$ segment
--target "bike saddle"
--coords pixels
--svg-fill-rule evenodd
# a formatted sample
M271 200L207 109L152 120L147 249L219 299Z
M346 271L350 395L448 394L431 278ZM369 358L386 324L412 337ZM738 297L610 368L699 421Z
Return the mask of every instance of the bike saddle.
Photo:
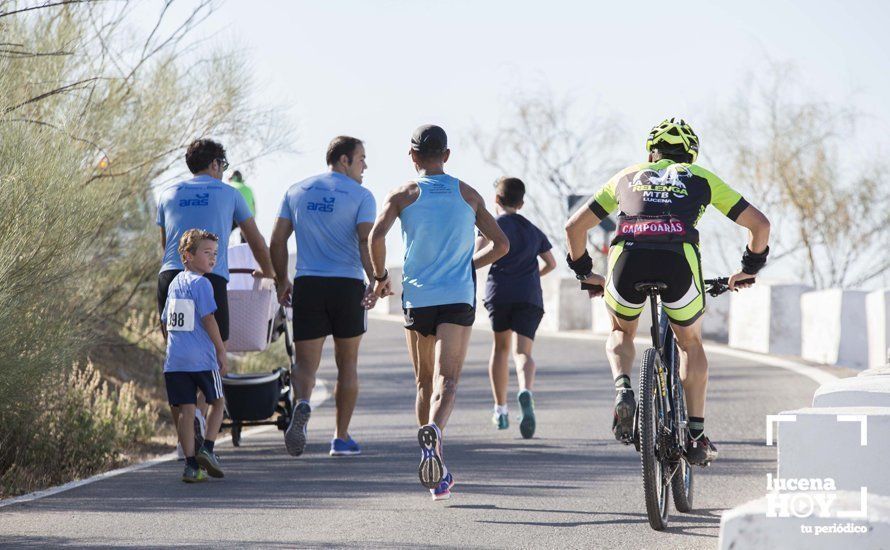
M653 290L657 290L659 292L663 291L668 288L668 284L663 282L657 281L642 281L634 284L634 289L640 292L648 293Z

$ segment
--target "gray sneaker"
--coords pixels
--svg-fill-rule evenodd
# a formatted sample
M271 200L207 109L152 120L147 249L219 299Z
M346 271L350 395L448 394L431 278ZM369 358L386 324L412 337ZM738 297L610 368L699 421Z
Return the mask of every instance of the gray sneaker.
M307 427L311 412L310 406L305 402L297 405L295 409L289 426L285 433L285 442L288 453L292 456L300 456L304 451L307 440Z
M223 478L224 474L222 470L218 456L214 453L210 452L205 448L202 447L196 454L196 459L200 466L205 469L210 476L216 478Z

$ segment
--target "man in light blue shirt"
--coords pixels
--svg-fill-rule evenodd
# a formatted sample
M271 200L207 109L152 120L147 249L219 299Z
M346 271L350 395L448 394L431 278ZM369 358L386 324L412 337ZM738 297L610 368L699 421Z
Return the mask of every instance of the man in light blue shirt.
M170 283L184 268L177 249L181 236L190 229L202 229L219 236L219 248L218 259L211 273L204 274L212 284L217 308L215 315L223 340L228 340L229 332L228 302L226 289L229 276L227 258L228 241L233 221L238 224L265 276L274 279L274 272L266 243L256 226L253 216L240 192L220 180L228 166L225 150L220 143L207 139L197 139L190 144L185 155L186 164L195 177L171 185L163 189L158 197L157 224L161 229L161 243L165 250L158 279L158 312L162 312L165 304Z
M293 303L293 331L296 368L292 376L295 397L298 403L285 437L288 452L294 456L302 455L306 444L307 425L311 412L309 404L326 336L333 335L338 378L334 391L337 411L336 432L329 451L332 456L361 454L359 446L349 435L348 429L358 394L357 367L358 349L367 324L364 300L373 294L365 284L365 276L370 282L372 273L367 245L368 236L376 215L376 204L372 193L361 185L366 164L364 145L354 137L339 136L329 144L326 161L331 171L307 179L292 186L285 195L271 240L272 260L278 277L279 299L283 304ZM296 272L292 287L287 279L287 242L292 232L296 234L297 253ZM372 307L376 299L371 298L368 307Z

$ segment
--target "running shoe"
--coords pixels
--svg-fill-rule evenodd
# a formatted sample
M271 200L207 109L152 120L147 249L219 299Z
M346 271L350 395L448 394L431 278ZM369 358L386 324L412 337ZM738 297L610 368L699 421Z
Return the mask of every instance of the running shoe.
M336 438L331 441L330 456L344 456L357 455L361 454L361 450L358 444L350 436L345 442L343 439Z
M508 414L499 414L498 412L494 412L492 418L492 424L499 430L504 430L509 428L509 418Z
M211 477L218 478L223 478L224 476L218 456L214 453L207 450L206 448L202 447L196 454L196 459L199 464Z
M633 423L636 406L633 391L629 389L619 389L616 395L612 429L615 438L625 444L629 444L633 442Z
M296 457L302 454L306 445L308 432L307 427L311 414L311 409L308 403L300 402L295 409L289 426L285 433L285 441L287 450L290 455Z
M207 481L207 475L202 468L194 468L190 466L186 465L182 477L182 481L188 483L194 483L203 482Z
M687 460L690 464L702 466L706 466L718 457L718 453L716 448L706 435L702 435L697 440L687 436L687 441L685 453Z
M529 390L524 390L518 393L517 397L522 413L519 417L520 425L520 432L523 438L528 439L532 438L535 432L536 422L534 407L534 402L532 394Z
M418 472L421 484L428 489L436 489L439 485L443 478L444 472L444 465L441 456L441 447L442 439L441 432L437 426L433 424L429 424L420 428L418 432L418 439L422 452L421 460L418 468Z
M436 488L430 490L433 501L450 499L451 495L450 489L455 485L454 476L449 472L443 478Z

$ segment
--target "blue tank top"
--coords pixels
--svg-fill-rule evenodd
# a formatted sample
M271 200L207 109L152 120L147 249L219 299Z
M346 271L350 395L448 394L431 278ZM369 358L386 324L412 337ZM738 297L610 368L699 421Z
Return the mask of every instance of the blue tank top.
M416 201L404 209L400 215L405 252L402 282L403 291L402 300L404 308L415 308L440 305L464 303L475 307L475 273L473 267L475 212L461 196L459 180L446 174L421 177L415 181L421 191Z

